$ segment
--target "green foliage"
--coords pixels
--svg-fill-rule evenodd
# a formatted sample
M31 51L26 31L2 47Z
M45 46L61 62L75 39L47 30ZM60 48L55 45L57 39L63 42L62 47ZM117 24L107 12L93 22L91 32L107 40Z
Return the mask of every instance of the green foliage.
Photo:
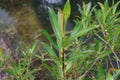
M49 13L51 25L54 32L59 42L61 40L61 36L58 25L57 18L55 13L50 7L49 9Z
M3 61L0 61L0 67L3 68L3 72L5 73L9 73L7 74L11 76L14 78L9 80L25 80L29 79L30 80L34 80L35 78L34 73L39 70L41 69L39 68L30 69L34 56L35 58L36 49L37 41L36 41L33 46L32 48L26 47L25 51L21 52L23 53L19 55L22 56L18 58L20 59L16 60L12 59L11 55L9 54L11 53L1 53L1 55L4 55L0 57L0 59Z
M58 15L56 15L54 11L50 8L48 8L49 12L49 16L52 29L54 33L55 34L51 35L44 29L40 31L45 35L45 37L48 39L49 43L42 42L42 50L44 46L45 52L38 50L38 44L37 40L31 48L27 46L26 45L25 50L21 50L21 51L17 60L14 60L9 53L9 50L5 55L3 52L1 48L0 49L0 69L2 68L4 73L8 73L8 75L12 76L11 80L35 80L35 73L38 72L45 75L43 79L40 80L45 80L46 76L48 80L117 80L120 74L120 60L118 55L120 54L120 20L119 15L120 17L120 13L119 9L117 12L117 8L119 4L120 6L120 1L115 4L113 3L110 7L107 0L103 4L99 2L98 1L98 5L101 9L97 9L94 5L94 7L91 6L91 2L87 4L83 2L83 6L78 5L78 8L80 15L79 17L78 15L76 20L74 20L75 24L74 28L70 31L66 32L66 26L71 13L71 7L70 2L71 1L67 0L63 10L62 10L58 8ZM32 63L36 60L40 60L39 63L40 63L39 67L34 66L34 63L32 67ZM44 74L39 71L46 72L48 72ZM40 53L39 55L35 53ZM66 34L69 33L69 35ZM55 37L55 39L52 38ZM116 65L113 64L116 63Z
M75 23L76 24L73 29L69 32L70 36L66 35L67 31L66 30L66 24L70 15L71 11L71 8L69 0L67 0L62 12L62 10L58 8L58 15L56 16L55 12L51 9L49 7L49 15L52 28L56 38L55 42L50 35L44 30L41 31L47 38L52 45L53 46L47 45L49 44L43 43L43 44L52 62L51 64L46 64L48 63L44 62L44 67L46 67L51 73L55 80L73 80L71 79L80 80L110 80L117 79L118 75L119 75L119 71L118 69L120 68L119 63L119 57L116 55L120 53L118 49L120 48L119 41L120 31L119 33L120 27L120 20L119 18L120 12L116 10L120 2L116 3L111 5L113 6L109 6L107 0L103 4L98 2L98 6L100 6L100 9L96 9L96 7L91 8L91 3L85 4L83 1L83 7L79 6L78 5L81 16L77 16L77 20L76 18ZM112 74L109 72L106 72L112 68L103 68L104 67L108 65L109 62L113 69L115 69L114 74ZM111 61L113 60L117 62L117 68L114 67L112 62ZM114 56L109 57L112 53ZM57 51L54 50L55 47Z

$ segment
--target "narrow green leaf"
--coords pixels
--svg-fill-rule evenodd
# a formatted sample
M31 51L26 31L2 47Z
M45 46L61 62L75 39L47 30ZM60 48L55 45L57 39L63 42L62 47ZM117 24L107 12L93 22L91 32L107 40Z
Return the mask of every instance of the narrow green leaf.
M91 9L91 2L87 4L86 14L88 15Z
M83 11L87 10L86 9L86 5L84 1L83 4L82 8L83 6Z
M105 50L107 51L103 51L101 55L100 54L99 58L103 58L112 52L109 50Z
M82 22L80 22L76 23L76 24L72 31L71 36L79 32L82 25Z
M24 75L23 80L30 78L32 78L34 73L38 70L34 69L30 71ZM33 78L32 80L34 80Z
M113 76L109 73L107 73L106 80L114 80Z
M49 64L43 63L42 66L43 66L50 71L51 71L51 66L47 65Z
M63 14L62 10L58 8L58 23L60 32L63 38L65 35L65 34L63 26L63 22L64 18L63 20Z
M80 5L76 5L78 6L78 9L81 15L84 15L84 11L82 9Z
M117 70L113 76L115 79L116 80L117 80L117 79L120 74L120 69L118 70Z
M99 12L96 8L95 10L94 8L95 16L97 20L101 27L102 23L102 21L100 19L100 14L99 16L100 10ZM101 13L101 14L102 14L103 13Z
M71 13L71 9L70 2L71 1L67 0L63 10L63 14L64 14L65 21L67 21Z
M38 41L36 40L33 45L32 50L31 48L31 53L35 53Z
M104 15L109 8L110 8L108 2L108 0L106 0L104 3Z
M65 68L65 72L69 71L73 65L74 63L71 61L67 61L69 62L65 62L67 63Z
M65 36L64 38L63 36L62 43L62 47L65 48L69 47L69 46L72 41L70 37Z
M104 10L104 5L102 3L98 2L99 5L102 10L103 12Z
M55 49L59 50L59 48L58 47L49 34L46 30L42 29L41 31L49 41L54 47Z
M101 52L102 48L102 45L100 41L96 39L95 40L95 49L96 53L97 53Z
M72 52L72 54L70 58L69 57L69 61L73 61L73 63L77 60L83 59L88 56L89 56L91 52L94 52L92 51L88 51L90 50L87 51L83 52L85 51L80 52L82 51L76 51Z
M113 14L115 14L117 10L118 6L119 4L120 6L120 1L119 1L112 7L113 11Z
M80 76L75 80L85 80L85 75L80 75L82 76Z
M98 80L105 80L105 75L103 67L100 63L98 66Z
M51 25L53 30L55 34L57 39L60 40L61 40L61 36L58 25L57 17L54 11L55 10L50 9L52 8L47 8L49 9L49 16Z
M50 47L48 44L44 43L43 44L43 45L51 58L55 61L59 60L58 59L58 58L54 52Z
M70 36L72 40L85 34L89 31L93 30L95 27L92 25L91 27L82 29L77 33L71 36Z

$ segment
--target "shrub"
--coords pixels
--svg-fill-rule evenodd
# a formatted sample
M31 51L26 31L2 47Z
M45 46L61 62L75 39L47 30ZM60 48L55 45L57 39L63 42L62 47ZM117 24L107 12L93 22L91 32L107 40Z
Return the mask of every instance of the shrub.
M51 26L53 30L56 40L53 40L51 36L46 30L42 30L41 32L46 36L52 46L48 45L49 44L43 43L43 45L50 58L51 64L48 64L44 62L43 66L47 68L51 73L51 76L52 74L54 80L73 80L71 79L78 80L89 80L87 79L94 80L110 80L117 79L117 78L120 73L120 65L119 67L120 60L118 56L120 52L119 51L120 46L119 44L120 34L119 29L120 31L120 18L119 20L120 11L117 11L117 6L118 6L120 2L116 3L111 6L108 5L108 1L106 0L103 4L98 2L100 9L96 9L95 7L91 8L91 3L85 4L83 1L83 7L79 6L79 11L81 15L75 20L75 26L72 31L66 32L66 24L70 15L71 11L71 8L69 0L67 0L63 10L59 9L58 10L58 15L56 15L54 11L50 8L49 9L49 15ZM115 61L117 63L115 67L114 65ZM69 35L66 34L69 33ZM113 74L110 73L112 72Z

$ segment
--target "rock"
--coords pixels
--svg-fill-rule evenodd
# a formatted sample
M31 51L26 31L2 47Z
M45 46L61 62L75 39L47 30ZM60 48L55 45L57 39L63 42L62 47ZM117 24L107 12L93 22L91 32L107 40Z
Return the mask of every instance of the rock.
M15 37L14 36L16 33L16 31L14 27L16 25L17 21L13 18L12 18L8 12L1 8L0 9L0 48L4 49L2 50L5 51L4 53L8 50L6 49L10 49L11 47L11 50L13 46L12 46L9 38L11 37Z
M16 33L17 31L17 36L21 38L17 39L20 40L26 43L30 43L34 41L34 40L40 36L37 35L40 35L40 29L42 28L39 20L34 11L32 6L31 5L31 1L29 0L19 0L21 1L15 0L10 0L12 1L8 0L3 0L5 1L0 1L1 7L4 7L2 8L6 9L7 13L9 12L10 16L9 15L9 19L11 15L12 19L13 18L16 20L17 20L17 25L15 25ZM13 24L12 20L11 18L9 21L11 25L12 24ZM4 17L3 19L6 19L3 21L6 21L5 25L7 22L7 18ZM5 26L4 24L3 26ZM2 15L3 17L3 14ZM11 20L11 23L10 21Z
M49 7L53 9L57 12L57 9L58 7L61 8L63 7L64 0L32 0L32 3L35 11L38 16L38 17L42 24L45 29L51 33L52 33L52 28L51 30L50 25L48 13L48 7Z
M0 6L0 29L2 29L2 31L10 27L10 28L14 26L17 22L17 20L16 20L12 17L10 16L9 12L5 11L5 9L2 9Z
M7 33L3 32L0 32L0 48L1 48L3 53L6 53L7 51L11 52L10 49L10 39L9 41Z
M0 6L4 7L2 8L6 8L15 7L21 5L25 3L30 3L32 1L28 0L0 0Z
M17 33L23 42L27 43L31 43L35 41L33 40L36 40L37 37L40 33L40 29L42 28L41 24L34 11L31 5L30 4L26 4L26 5L20 7L16 7L12 9L11 14L11 16L18 20L18 25L16 27Z

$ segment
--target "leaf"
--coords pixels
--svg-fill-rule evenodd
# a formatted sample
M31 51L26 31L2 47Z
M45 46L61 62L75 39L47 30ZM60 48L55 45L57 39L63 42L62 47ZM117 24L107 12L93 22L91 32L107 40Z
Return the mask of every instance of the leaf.
M63 14L62 10L58 8L58 24L60 32L63 38L65 35L65 34L63 26Z
M38 41L36 40L33 45L31 51L31 53L35 53Z
M82 76L80 76L75 80L85 80L85 75L80 75Z
M87 4L86 14L88 15L91 9L91 2Z
M62 43L62 47L65 48L69 47L69 46L72 41L70 37L65 36L64 38L63 36Z
M95 16L97 20L101 27L102 24L102 20L101 22L99 12L97 9L94 9Z
M76 24L72 31L71 36L79 32L82 25L82 22L80 22L76 23Z
M114 80L113 76L109 73L107 73L106 80Z
M51 66L47 65L49 64L43 63L42 62L42 66L43 66L50 71L51 71Z
M117 80L117 79L120 74L120 69L118 70L117 70L113 76L115 79L116 80Z
M100 63L98 66L98 72L99 76L98 74L98 80L105 80L105 75L103 67Z
M100 54L99 58L103 58L112 52L110 50L106 50L104 51L103 51L101 55Z
M83 11L87 10L86 9L86 5L84 1L83 4L82 8L83 6Z
M65 20L66 22L70 16L71 13L71 9L70 2L71 1L67 0L64 7L63 12Z
M47 8L49 9L49 16L51 25L53 30L55 34L57 39L60 40L61 40L61 36L58 25L57 17L54 11L55 10L50 9L52 8Z
M108 9L110 9L108 2L108 0L106 0L104 3L104 15Z
M71 61L67 61L69 62L66 62L65 72L69 71L73 65L74 63Z
M93 24L91 27L82 29L77 33L73 35L70 36L72 40L85 34L89 31L93 30L95 28Z
M112 7L113 11L113 14L115 14L117 10L118 6L119 4L120 6L120 1L119 1Z
M72 61L73 61L73 63L77 60L83 59L88 56L89 56L91 51L88 50L88 51L83 52L85 51L80 52L82 51L76 51L72 52L72 54L70 58L67 60ZM92 52L93 52L93 51L92 50Z
M78 9L81 15L84 15L84 11L82 9L80 5L76 5L78 6Z
M97 53L101 52L102 48L102 43L97 39L95 39L95 49L96 53Z
M62 75L62 69L61 69L61 66L58 67L58 66L56 66L54 65L54 67L52 67L51 73L53 73L53 76L61 80L63 75ZM60 68L59 68L60 67Z
M102 3L98 2L99 5L102 10L103 12L104 10L104 5Z
M58 58L54 52L49 46L48 44L44 43L43 44L43 45L51 58L55 61L59 60L58 59Z
M59 50L59 48L53 40L46 30L42 29L41 31L49 41L54 47L55 49Z
M25 80L29 78L29 79L33 80L34 80L34 76L32 75L38 70L34 69L28 72L24 75L23 80ZM31 78L32 78L33 79L31 79Z

